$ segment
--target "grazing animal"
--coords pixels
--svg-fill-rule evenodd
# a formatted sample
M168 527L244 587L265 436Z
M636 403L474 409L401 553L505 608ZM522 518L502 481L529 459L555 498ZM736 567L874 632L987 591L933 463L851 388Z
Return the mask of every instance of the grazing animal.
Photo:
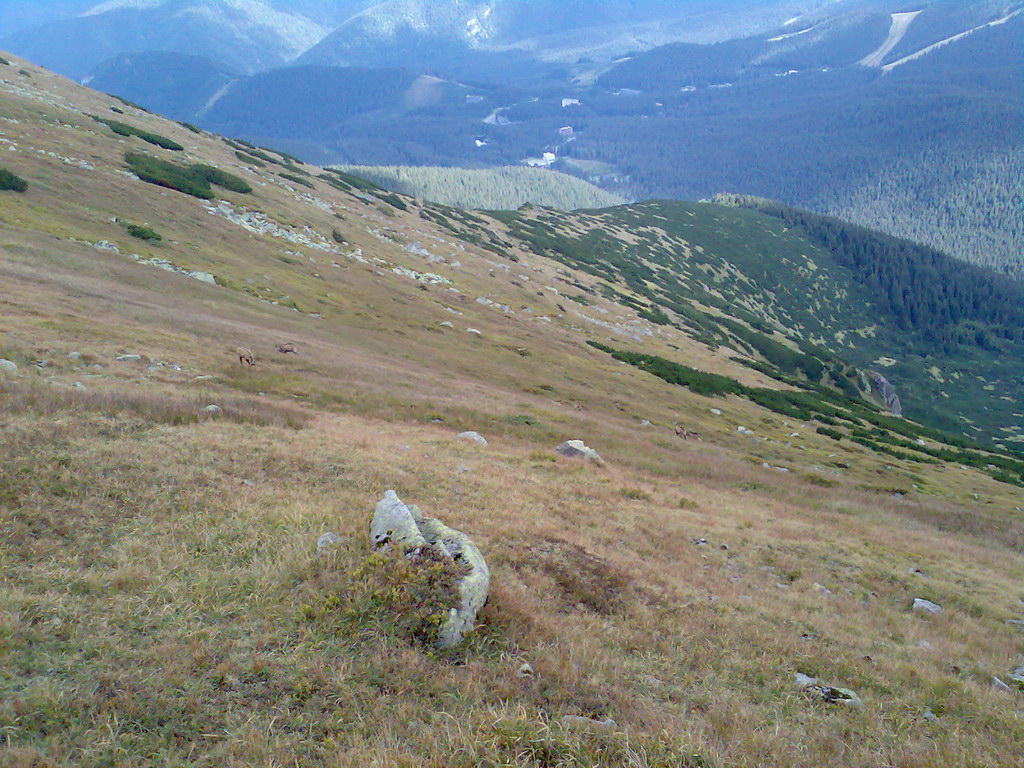
M242 347L237 347L236 351L239 357L240 365L246 365L251 367L255 367L255 361L251 351L249 349Z
M289 353L297 355L297 345L293 342L288 342L276 345L276 351L282 354L287 354Z

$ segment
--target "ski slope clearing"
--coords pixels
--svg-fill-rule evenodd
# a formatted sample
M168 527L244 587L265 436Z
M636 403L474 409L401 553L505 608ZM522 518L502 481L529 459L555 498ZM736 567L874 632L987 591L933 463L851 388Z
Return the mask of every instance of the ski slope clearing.
M999 26L1006 23L1021 13L1022 9L1018 9L1001 18L973 28L930 45L916 52L881 67L884 72L888 72L901 65L919 58L935 50L962 39L974 33L987 28Z
M880 47L859 62L860 66L877 68L881 66L886 57L902 40L911 24L922 11L912 11L914 12L896 13L891 14L892 23L888 37Z

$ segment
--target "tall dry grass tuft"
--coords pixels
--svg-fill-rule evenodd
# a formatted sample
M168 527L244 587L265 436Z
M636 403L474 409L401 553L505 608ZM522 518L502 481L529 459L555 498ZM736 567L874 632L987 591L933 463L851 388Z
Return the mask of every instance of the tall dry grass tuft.
M295 406L278 404L263 399L175 394L164 391L106 387L102 389L81 389L37 382L0 382L0 412L20 413L29 411L39 415L52 415L58 413L96 413L111 417L132 416L148 422L180 426L213 419L223 419L237 423L298 429L308 426L314 415ZM211 412L203 409L215 404L219 410Z

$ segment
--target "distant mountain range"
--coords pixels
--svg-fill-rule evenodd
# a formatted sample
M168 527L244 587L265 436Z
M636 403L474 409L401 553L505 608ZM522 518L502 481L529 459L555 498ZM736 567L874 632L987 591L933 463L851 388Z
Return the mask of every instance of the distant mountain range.
M895 0L638 0L627 2L596 0L114 0L97 6L66 0L42 9L17 0L0 8L0 24L9 29L34 19L44 24L0 38L0 46L153 110L212 130L279 147L317 163L498 167L530 160L586 179L627 197L703 198L722 191L756 194L840 216L934 245L966 259L1024 276L1024 115L1018 86L1024 73L1024 2L1000 0L923 0L912 7Z

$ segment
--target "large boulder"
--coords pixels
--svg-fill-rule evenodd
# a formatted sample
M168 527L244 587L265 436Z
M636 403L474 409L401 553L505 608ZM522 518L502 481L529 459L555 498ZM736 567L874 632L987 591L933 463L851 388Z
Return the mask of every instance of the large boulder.
M370 530L371 545L375 549L399 548L407 552L420 550L430 546L468 570L459 582L459 600L439 630L437 645L441 648L449 648L458 645L475 624L477 614L487 600L490 579L488 567L479 549L467 535L421 513L417 507L405 505L393 490L388 490L376 507Z
M555 448L555 453L561 456L573 458L581 458L589 460L599 464L604 464L603 460L595 450L586 446L582 440L568 440Z
M902 416L902 407L898 396L892 384L880 374L876 372L867 372L866 377L866 388L869 394L894 415L898 417Z

